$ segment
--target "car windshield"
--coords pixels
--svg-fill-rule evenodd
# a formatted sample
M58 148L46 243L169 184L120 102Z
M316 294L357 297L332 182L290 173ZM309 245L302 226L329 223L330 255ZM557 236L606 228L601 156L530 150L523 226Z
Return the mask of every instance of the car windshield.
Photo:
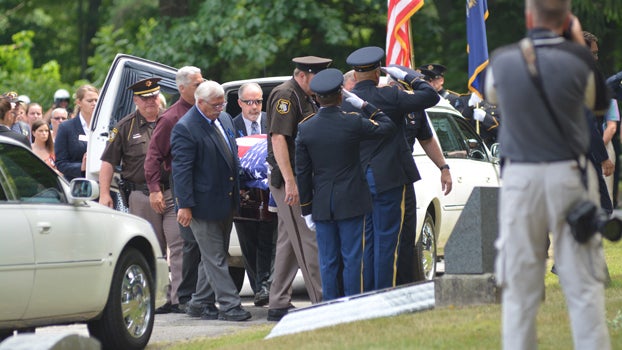
M15 200L13 201L44 203L62 203L66 202L65 196L59 178L50 167L38 159L38 157L23 147L9 144L0 144L0 201Z

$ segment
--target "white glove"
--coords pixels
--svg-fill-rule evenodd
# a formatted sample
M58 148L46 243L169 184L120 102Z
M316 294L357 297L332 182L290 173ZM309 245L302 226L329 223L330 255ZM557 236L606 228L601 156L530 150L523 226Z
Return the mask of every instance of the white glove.
M343 89L342 92L345 97L346 97L345 100L351 104L356 108L361 110L364 104L364 100L363 100L355 94Z
M406 72L401 69L397 67L381 67L381 70L385 73L390 75L395 78L400 79L404 79L404 78L407 74L407 72Z
M308 228L312 231L315 231L315 224L312 218L312 214L307 215L303 216L304 219Z
M483 101L476 93L472 93L468 102L468 106L473 107L477 105Z
M485 118L486 114L486 113L483 109L479 108L477 108L473 110L473 118L478 121L481 122L483 122Z

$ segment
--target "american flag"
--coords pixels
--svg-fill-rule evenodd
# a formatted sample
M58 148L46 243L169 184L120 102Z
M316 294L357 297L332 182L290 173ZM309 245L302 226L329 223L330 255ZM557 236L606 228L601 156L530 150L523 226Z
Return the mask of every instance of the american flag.
M397 64L412 68L411 59L411 44L409 36L409 18L423 6L425 0L388 0L388 12L387 33L386 46L387 56L386 65Z
M265 134L241 137L236 139L238 146L238 155L240 159L241 172L240 181L241 187L252 188L259 188L263 190L268 190L268 184L267 173L268 171L266 159L267 153L267 140Z

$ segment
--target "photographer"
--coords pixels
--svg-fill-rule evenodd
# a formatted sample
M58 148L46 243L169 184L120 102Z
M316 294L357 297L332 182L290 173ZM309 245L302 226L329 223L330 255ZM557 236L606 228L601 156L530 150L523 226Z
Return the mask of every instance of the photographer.
M486 99L500 107L504 120L500 127L499 136L501 157L506 161L502 171L503 183L500 194L498 253L496 263L497 284L502 288L503 349L537 349L536 317L539 305L543 298L546 263L546 243L548 232L552 232L556 267L567 300L575 349L610 349L604 306L604 257L602 248L601 235L591 235L587 242L581 243L575 239L566 218L578 202L589 199L595 204L599 200L594 170L585 158L589 148L590 135L585 116L585 106L602 116L609 103L604 82L589 51L585 46L579 21L570 13L570 0L526 0L526 21L529 31L527 37L516 44L500 48L493 53L485 82Z

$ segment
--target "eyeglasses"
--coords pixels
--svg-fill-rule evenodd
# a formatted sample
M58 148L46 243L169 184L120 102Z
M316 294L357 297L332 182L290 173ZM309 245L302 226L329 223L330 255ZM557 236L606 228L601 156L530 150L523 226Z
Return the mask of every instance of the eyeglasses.
M261 105L263 103L263 99L258 99L254 100L240 100L244 103L249 106L256 105Z
M55 121L63 120L63 121L68 119L65 117L54 117L51 119L57 120Z
M213 108L217 110L221 110L225 108L227 104L227 102L226 102L219 104L211 104L206 101L204 102Z

